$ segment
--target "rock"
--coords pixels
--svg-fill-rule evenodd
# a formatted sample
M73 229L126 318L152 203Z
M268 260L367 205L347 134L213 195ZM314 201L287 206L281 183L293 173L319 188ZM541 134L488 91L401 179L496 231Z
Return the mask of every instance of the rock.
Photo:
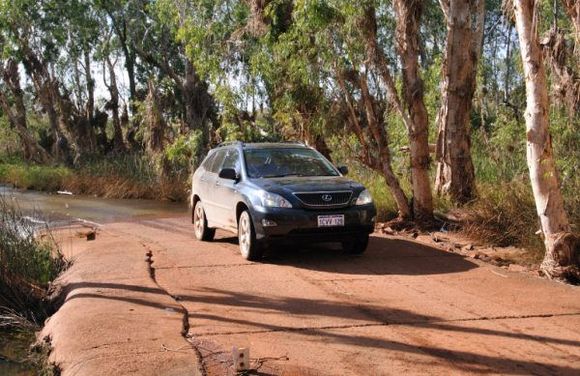
M528 271L527 267L521 265L515 264L509 264L508 269L508 271L515 272L524 272Z
M390 235L394 235L395 233L395 231L389 226L386 226L382 227L383 234L384 233Z
M473 244L468 244L464 246L463 247L464 250L468 250L469 251L474 249L474 248Z
M445 242L449 240L449 239L440 235L436 234L431 234L431 236L432 240L436 243Z
M496 261L488 256L489 255L483 254L479 254L479 258L483 261L489 262L493 260L494 261Z
M467 256L474 259L480 259L481 255L477 252L471 251L473 252L469 252L468 251Z

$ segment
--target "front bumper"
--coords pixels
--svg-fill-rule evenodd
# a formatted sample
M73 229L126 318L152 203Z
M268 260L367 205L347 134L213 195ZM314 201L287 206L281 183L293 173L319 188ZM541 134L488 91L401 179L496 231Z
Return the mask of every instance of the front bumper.
M284 241L335 242L352 239L353 237L373 233L376 215L376 207L372 204L367 205L353 206L340 209L324 210L311 210L300 208L268 208L258 207L252 212L257 240L268 242ZM318 227L318 215L332 215L335 214L344 214L344 226L326 227ZM264 220L274 222L276 226L263 226Z

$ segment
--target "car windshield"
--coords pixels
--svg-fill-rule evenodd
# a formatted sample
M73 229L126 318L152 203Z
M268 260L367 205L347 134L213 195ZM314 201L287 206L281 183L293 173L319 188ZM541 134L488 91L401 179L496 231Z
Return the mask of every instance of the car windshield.
M247 173L250 178L268 178L294 176L338 176L338 174L332 165L318 153L312 149L304 148L257 148L255 149L248 149L244 151Z

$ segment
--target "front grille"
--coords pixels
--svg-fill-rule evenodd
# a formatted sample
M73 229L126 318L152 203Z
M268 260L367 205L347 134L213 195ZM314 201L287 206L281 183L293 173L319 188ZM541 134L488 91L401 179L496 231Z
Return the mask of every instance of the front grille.
M314 208L335 208L347 206L350 202L353 192L351 191L327 191L323 192L305 192L293 193L302 203L305 207Z

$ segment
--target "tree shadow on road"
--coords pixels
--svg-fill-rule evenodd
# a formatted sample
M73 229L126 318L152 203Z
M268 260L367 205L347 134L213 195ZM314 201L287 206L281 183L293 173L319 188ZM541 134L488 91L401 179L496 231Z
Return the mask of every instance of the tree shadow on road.
M188 308L187 315L195 337L209 339L224 336L255 336L265 333L284 333L309 337L309 341L320 342L320 346L329 343L395 352L431 359L445 362L455 372L477 373L577 375L578 370L573 363L569 365L544 364L527 359L516 359L517 355L506 351L506 340L513 349L524 348L530 344L555 350L555 346L565 346L571 360L580 346L580 341L525 333L504 326L505 330L476 325L468 325L470 320L446 320L442 318L368 303L289 297L268 296L264 294L229 291L214 288L198 287L190 290L191 294L175 296ZM74 293L66 300L87 299L101 299L125 302L165 310L167 306L156 302L155 294L167 294L164 290L120 283L86 282L71 285L69 291ZM438 344L430 340L418 342L414 340L404 341L407 335L399 335L391 331L419 330L446 332L446 338L453 337L457 340L468 341L482 341L487 353L483 353L448 347L444 343ZM276 313L285 317L311 318L310 327L291 321L287 325L277 319ZM489 345L485 338L501 338L503 353L494 350L489 355ZM326 326L319 324L323 318L331 319ZM376 328L390 328L387 332L381 332ZM209 331L195 328L214 328ZM139 296L134 296L131 292L137 292Z

